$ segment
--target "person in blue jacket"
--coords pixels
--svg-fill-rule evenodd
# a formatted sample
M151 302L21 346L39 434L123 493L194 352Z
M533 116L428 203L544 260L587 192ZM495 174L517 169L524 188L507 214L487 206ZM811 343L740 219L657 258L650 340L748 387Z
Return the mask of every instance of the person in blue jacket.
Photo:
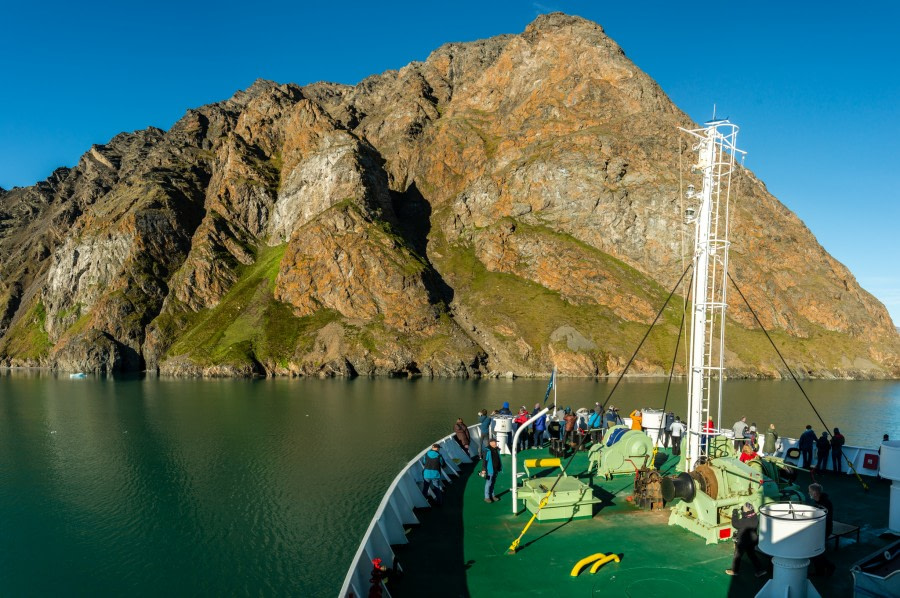
M509 402L504 402L501 409L497 412L501 415L512 415L512 414L509 407Z
M441 472L445 464L444 459L440 453L440 448L438 444L433 444L430 450L428 450L422 460L424 466L423 479L424 477L423 494L428 499L429 488L433 491L436 504L441 507L442 503Z
M798 446L802 456L802 469L809 469L812 461L813 453L813 448L816 442L816 435L811 425L807 425L805 430L799 439Z
M484 500L489 503L499 501L499 497L494 496L494 489L498 475L502 469L502 465L496 437L489 440L488 451L483 462L483 466L485 474L485 479Z
M533 425L534 429L534 441L533 446L538 449L543 446L544 438L547 431L547 413L536 419ZM538 405L535 406L536 411L540 410Z
M481 436L479 450L479 457L484 459L486 448L488 444L488 440L491 435L492 422L493 422L486 409L482 409L479 413L479 427Z
M600 408L595 407L588 419L588 427L590 431L592 443L597 444L602 441L603 422L604 420L603 414Z

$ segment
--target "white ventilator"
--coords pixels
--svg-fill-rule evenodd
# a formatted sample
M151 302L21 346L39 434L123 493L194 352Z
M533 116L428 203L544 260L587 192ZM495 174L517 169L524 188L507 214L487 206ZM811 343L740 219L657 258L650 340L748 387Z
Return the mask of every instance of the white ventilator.
M819 594L806 577L811 558L823 553L825 549L826 521L826 513L824 509L796 503L780 503L767 504L759 509L759 547L762 552L772 556L773 576L759 592L757 598L771 597L808 598L820 598Z
M701 190L696 193L694 184L687 187L687 200L698 203L686 210L687 221L696 223L694 240L691 327L689 351L688 406L687 426L688 430L684 467L687 471L703 456L701 439L707 419L714 416L710 408L714 398L717 405L715 420L719 422L722 410L722 385L724 370L724 336L727 286L729 211L732 177L736 169L736 155L745 153L735 147L739 127L726 120L715 120L707 123L704 128L692 130L681 129L697 140L692 149L697 153L697 162L692 168L692 174L701 176Z
M882 443L881 447L879 465L879 475L883 478L892 480L890 495L889 518L889 530L896 534L900 534L900 441L890 441Z

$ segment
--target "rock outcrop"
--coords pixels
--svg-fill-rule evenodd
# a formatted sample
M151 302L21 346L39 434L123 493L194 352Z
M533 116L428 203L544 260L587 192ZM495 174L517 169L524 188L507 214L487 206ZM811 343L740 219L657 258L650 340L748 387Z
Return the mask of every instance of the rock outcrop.
M99 371L154 369L170 375L455 375L545 374L556 364L567 375L602 376L620 372L682 272L692 232L682 221L678 164L690 165L689 149L677 129L693 124L595 23L559 13L540 17L521 34L443 46L422 62L367 78L355 86L319 83L304 87L259 81L226 101L191 110L168 131L152 129L121 135L90 149L73 169L60 169L35 187L0 190L0 358L4 363ZM732 211L732 273L763 324L778 336L781 350L805 377L900 377L900 337L883 306L859 286L849 271L825 252L802 222L774 198L751 172L740 169ZM746 308L731 296L729 374L779 377L787 373ZM631 368L638 373L664 373L671 361L684 303L683 292L666 311Z

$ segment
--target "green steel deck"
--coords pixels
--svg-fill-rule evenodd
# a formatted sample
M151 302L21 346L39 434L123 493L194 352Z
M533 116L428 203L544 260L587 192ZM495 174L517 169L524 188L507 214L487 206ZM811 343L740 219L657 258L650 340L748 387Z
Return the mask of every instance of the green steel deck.
M594 485L594 495L604 501L596 506L593 518L551 522L535 522L523 538L516 554L508 554L508 548L532 515L520 506L517 516L512 514L510 487L511 461L504 455L502 473L494 492L503 500L489 505L483 501L484 480L476 474L481 464L464 465L461 474L446 490L443 507L416 510L421 524L408 529L409 544L394 548L405 573L390 585L392 596L588 596L593 595L650 597L692 594L697 597L754 596L767 580L754 578L752 564L745 557L739 577L728 577L723 571L731 565L733 545L730 541L708 546L702 539L678 527L667 525L669 509L653 512L639 510L626 499L632 492L632 476L622 476L610 481L581 476L582 481ZM833 577L811 577L821 596L851 596L853 583L848 567L890 541L877 535L887 526L889 482L864 477L871 490L864 492L856 478L845 476L818 476L834 503L837 521L861 526L860 542L842 537L838 551L830 541L825 555L838 566ZM609 562L592 576L588 567L575 579L569 573L578 560L596 552L619 554L621 563ZM587 452L578 453L569 470L578 474L587 468ZM518 456L520 472L525 458L548 457L547 450L528 450ZM657 461L664 472L674 469L675 458L661 453ZM809 474L801 472L797 483L804 488L811 482Z

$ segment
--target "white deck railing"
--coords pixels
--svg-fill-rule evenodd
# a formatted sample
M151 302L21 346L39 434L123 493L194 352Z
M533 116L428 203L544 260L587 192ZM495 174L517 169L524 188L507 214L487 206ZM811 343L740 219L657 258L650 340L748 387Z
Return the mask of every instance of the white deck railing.
M878 472L879 453L877 447L873 448L846 445L842 447L844 456L851 461L856 472L862 475L875 476ZM799 440L794 438L780 437L780 447L776 451L774 456L782 458L788 463L800 467L802 463L799 453ZM843 465L842 469L844 474L852 474L845 460L842 460ZM817 449L814 445L813 451L812 466L817 462ZM798 456L787 456L789 449L798 449ZM830 448L827 461L828 471L832 471Z
M425 454L431 448L431 444L414 457L395 478L383 497L355 555L346 576L338 598L363 598L369 595L373 558L381 558L387 565L395 562L392 545L408 544L405 526L419 524L414 508L427 508L429 504L419 485L423 480L424 467L422 461ZM471 456L477 455L481 442L480 425L468 426L470 434L469 454L465 452L454 439L455 434L451 434L438 441L447 466L443 471L443 478L448 484L451 480L447 470L455 476L459 475L459 462L472 463ZM383 587L383 595L389 597L389 592Z

